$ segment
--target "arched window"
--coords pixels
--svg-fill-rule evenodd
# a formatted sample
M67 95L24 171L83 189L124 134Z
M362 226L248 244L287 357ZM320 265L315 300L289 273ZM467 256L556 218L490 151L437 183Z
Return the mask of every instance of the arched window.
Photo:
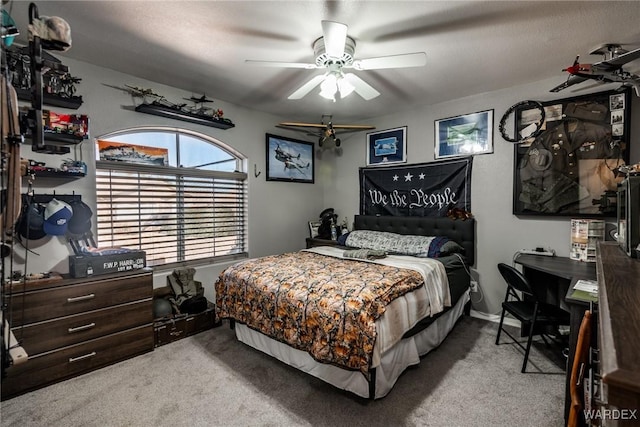
M146 252L147 265L171 268L176 265L227 260L246 257L247 185L246 163L240 153L221 142L205 135L190 131L171 128L136 128L109 134L98 139L96 149L97 245L140 249Z

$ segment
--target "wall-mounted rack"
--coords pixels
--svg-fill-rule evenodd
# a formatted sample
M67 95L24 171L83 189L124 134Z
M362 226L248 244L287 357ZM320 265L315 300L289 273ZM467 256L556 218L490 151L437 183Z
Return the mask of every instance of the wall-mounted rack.
M31 175L35 176L36 178L40 177L41 178L52 178L71 179L82 178L87 175L84 173L80 173L65 171L59 170L61 171L37 170L31 170L24 177L28 177Z
M139 105L135 108L135 111L148 114L174 119L217 128L222 129L228 129L236 126L229 120L217 119L212 116L201 114L190 113L179 109L158 104L148 104L144 103Z
M82 201L82 196L78 194L56 194L55 192L52 194L43 194L23 195L29 197L32 202L40 204L46 204L50 202L54 198L61 201L65 202L69 204Z
M43 104L48 105L71 109L78 109L82 105L83 101L81 96L65 97L60 96L53 94L43 93ZM30 91L26 89L16 88L17 98L24 101L30 101L31 98Z

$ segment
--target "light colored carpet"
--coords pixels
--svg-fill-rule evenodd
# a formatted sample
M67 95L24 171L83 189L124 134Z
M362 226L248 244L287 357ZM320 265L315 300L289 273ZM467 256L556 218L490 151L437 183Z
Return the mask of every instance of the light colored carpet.
M464 316L440 347L423 358L419 366L408 369L385 398L374 401L359 398L294 369L237 341L226 323L221 327L157 348L153 352L2 402L0 409L2 426L302 426L563 426L564 378L559 360L553 362L537 350L532 350L529 369L532 373L520 374L523 352L513 344L494 345L497 324Z

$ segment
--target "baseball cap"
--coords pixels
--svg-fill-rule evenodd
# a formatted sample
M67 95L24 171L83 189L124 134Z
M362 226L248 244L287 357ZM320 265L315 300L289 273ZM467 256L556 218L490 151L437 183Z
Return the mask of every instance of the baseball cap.
M73 215L73 210L70 205L54 198L45 206L43 228L46 234L51 235L64 235L67 230L69 220Z
M91 223L92 211L90 207L81 201L75 201L70 204L73 212L73 216L71 218L68 222L68 231L73 234L83 234L91 230Z
M42 207L36 203L30 202L25 206L16 226L18 234L24 238L30 240L39 240L47 235L44 230L43 227L44 220Z

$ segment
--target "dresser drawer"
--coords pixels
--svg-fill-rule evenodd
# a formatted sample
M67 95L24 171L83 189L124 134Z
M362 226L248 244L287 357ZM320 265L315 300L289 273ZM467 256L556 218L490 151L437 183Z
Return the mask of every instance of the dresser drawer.
M22 345L25 351L31 356L106 335L153 322L153 316L152 299L148 299L84 313L31 324L21 327L13 328L13 332Z
M2 379L2 399L66 379L149 351L154 349L153 327L151 324L71 346L30 358L27 362L7 368L7 377Z
M147 298L152 298L153 288L152 275L139 275L131 277L121 277L105 280L97 280L34 291L29 291L23 294L14 295L11 302L12 310L12 327L98 309Z

